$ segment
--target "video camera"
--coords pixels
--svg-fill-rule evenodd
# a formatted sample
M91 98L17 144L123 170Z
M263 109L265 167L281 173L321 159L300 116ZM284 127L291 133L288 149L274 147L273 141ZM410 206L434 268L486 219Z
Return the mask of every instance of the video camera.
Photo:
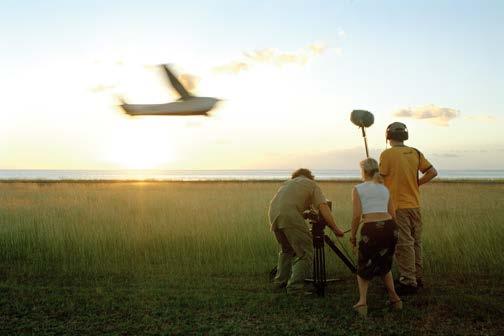
M303 214L303 218L309 222L312 226L312 235L316 233L321 233L324 229L327 224L325 220L318 210L311 208L309 209L304 211ZM331 210L332 208L332 201L328 200L326 200L326 204L328 205Z

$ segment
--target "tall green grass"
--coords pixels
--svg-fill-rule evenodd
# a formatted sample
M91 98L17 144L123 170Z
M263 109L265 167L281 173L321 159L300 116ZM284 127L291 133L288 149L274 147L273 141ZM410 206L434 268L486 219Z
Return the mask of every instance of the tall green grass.
M240 275L265 273L275 264L277 247L268 225L267 214L268 204L280 184L269 182L161 182L125 183L0 183L0 266L9 273L38 274L109 274L114 273L188 275ZM435 183L423 187L424 244L426 273L441 276L449 274L464 276L479 273L495 275L504 273L504 256L502 252L504 237L504 184L450 183ZM348 229L351 216L350 192L353 183L335 182L322 182L321 186L327 197L333 200L333 209L337 222ZM347 272L338 260L328 251L328 264L330 272ZM341 242L348 248L347 238Z

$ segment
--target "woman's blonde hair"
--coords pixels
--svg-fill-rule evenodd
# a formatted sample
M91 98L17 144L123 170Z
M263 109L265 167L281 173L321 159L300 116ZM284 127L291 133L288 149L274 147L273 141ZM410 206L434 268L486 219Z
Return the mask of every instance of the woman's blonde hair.
M363 178L372 178L372 180L376 183L383 183L383 180L380 174L379 169L378 163L375 159L371 158L367 158L367 159L361 161L360 163L361 171Z

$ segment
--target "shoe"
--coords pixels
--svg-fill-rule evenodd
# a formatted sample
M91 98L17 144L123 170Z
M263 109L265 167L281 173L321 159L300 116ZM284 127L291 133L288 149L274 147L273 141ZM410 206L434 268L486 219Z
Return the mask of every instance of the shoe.
M401 299L397 300L399 301L395 301L393 302L391 301L387 301L386 304L391 310L402 310L403 308L403 303Z
M273 285L272 283L271 288L272 292L277 293L282 293L286 292L286 285L288 285L284 282L273 282Z
M353 310L360 316L363 317L367 317L368 307L367 305L356 305L358 306L353 306Z
M287 288L285 289L284 289L288 295L294 296L305 297L312 297L316 296L316 292L302 288Z
M398 282L395 286L395 289L398 295L402 296L407 295L412 295L417 293L418 289L418 287L416 286L403 284L403 283Z
M319 296L318 295L315 291L304 291L303 293L304 297L314 298Z
M280 289L285 289L287 285L287 283L285 282L282 282L278 283L274 283L275 288Z
M269 279L270 281L274 281L275 278L277 274L277 266L275 266L269 273Z
M271 288L271 292L274 293L287 293L286 289L284 288L282 288L275 286Z

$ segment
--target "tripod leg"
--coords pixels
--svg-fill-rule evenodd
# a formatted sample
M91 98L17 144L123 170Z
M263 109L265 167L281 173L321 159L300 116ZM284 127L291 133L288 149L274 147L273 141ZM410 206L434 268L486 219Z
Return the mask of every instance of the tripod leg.
M315 290L318 296L324 296L325 287L326 283L325 260L324 250L323 246L315 248L314 269L313 279Z
M313 271L313 285L316 291L318 290L319 269L318 254L318 250L317 246L314 250L314 254Z
M350 270L353 274L357 272L357 270L355 266L352 261L348 259L334 243L326 234L324 238L324 239L327 244L336 254L344 263Z
M324 246L321 250L322 254L322 260L321 262L322 266L322 270L321 274L323 286L325 287L326 281L326 275L325 258L325 251Z
M318 293L318 289L319 273L318 250L317 246L316 248L315 246L314 252L313 271L313 285L316 292Z
M326 279L325 257L325 250L323 245L321 249L320 248L321 258L320 264L321 266L321 272L320 287L320 296L324 296L325 295Z

